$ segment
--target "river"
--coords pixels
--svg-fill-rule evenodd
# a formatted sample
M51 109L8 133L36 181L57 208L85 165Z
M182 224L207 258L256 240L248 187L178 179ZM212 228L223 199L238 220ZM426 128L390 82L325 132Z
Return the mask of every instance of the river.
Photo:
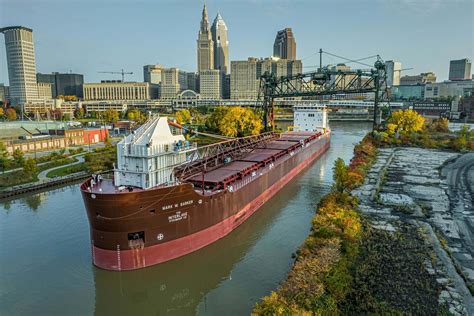
M213 244L189 255L160 265L129 272L113 272L96 269L91 263L91 256L88 224L78 184L71 185L5 202L0 202L0 315L224 315L248 315L257 301L276 287L285 277L293 262L292 255L308 234L315 207L321 197L331 188L333 161L340 156L347 162L352 155L353 147L371 128L371 123L335 122L331 124L333 132L330 150L294 179L247 221L229 235Z

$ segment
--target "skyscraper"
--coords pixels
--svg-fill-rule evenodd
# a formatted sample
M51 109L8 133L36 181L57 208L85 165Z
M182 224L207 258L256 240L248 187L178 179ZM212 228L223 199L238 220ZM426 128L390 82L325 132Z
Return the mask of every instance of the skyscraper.
M275 40L273 48L273 56L278 58L285 59L296 60L296 42L291 28L285 28L284 30L278 31Z
M229 65L228 39L227 34L227 27L225 23L219 13L215 19L211 28L213 43L214 41L214 69L220 70L224 75L228 73Z
M221 72L218 70L210 69L208 70L202 70L199 75L200 85L200 95L201 99L209 99L214 100L222 98L222 81L223 77Z
M211 33L208 19L208 15L206 6L205 4L202 13L202 19L200 25L200 29L198 34L197 47L197 53L198 73L205 70L214 69L214 46Z
M32 29L20 26L12 26L8 27L0 28L0 32L4 33L10 86L10 100L13 105L38 101L38 88L36 78L36 71L35 56Z
M156 65L146 65L143 67L144 77L144 82L147 82L151 84L161 84L162 78L162 72L163 66L158 64L154 64Z
M180 80L180 70L177 68L162 68L161 94L161 98L166 99L171 99L175 98L181 89Z
M37 73L36 77L38 84L38 90L41 83L50 83L52 87L52 97L55 98L59 95L70 96L75 96L79 98L83 98L83 88L84 78L82 74L66 73L62 73L54 72L50 74L45 74Z
M401 63L402 62L390 60L385 62L386 70L387 81L386 83L388 87L396 86L400 85L400 73L402 68Z
M260 82L260 77L266 72L270 73L276 76L277 78L281 76L289 76L301 73L303 68L301 60L291 60L275 58L271 58L259 59L251 57L247 60L239 61L232 61L231 64L230 87L230 99L257 99ZM291 83L295 85L297 83Z
M449 80L453 81L462 80L470 80L471 78L471 67L472 63L469 59L465 58L466 59L455 60L451 60L450 62L449 75Z

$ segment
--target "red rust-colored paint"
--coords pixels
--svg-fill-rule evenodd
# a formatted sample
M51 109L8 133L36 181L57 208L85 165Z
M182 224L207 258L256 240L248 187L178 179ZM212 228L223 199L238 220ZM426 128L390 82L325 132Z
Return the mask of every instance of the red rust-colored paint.
M329 146L329 140L325 141L313 154L297 165L262 193L248 203L234 214L211 226L188 235L161 243L151 245L136 249L120 249L119 245L114 249L105 249L97 246L92 241L92 255L94 264L98 267L109 270L132 270L142 268L171 260L190 253L206 246L225 236L240 225L302 170L327 150Z

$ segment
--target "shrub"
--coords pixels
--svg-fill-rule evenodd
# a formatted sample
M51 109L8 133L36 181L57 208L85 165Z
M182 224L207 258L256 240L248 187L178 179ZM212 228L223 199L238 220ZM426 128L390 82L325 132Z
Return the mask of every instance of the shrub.
M404 110L398 110L392 113L388 120L388 124L387 128L394 132L399 132L403 134L407 134L413 132L418 132L422 130L424 126L425 118L423 117L417 112L411 109Z
M435 119L426 125L427 129L434 132L445 133L449 133L450 131L448 125L449 127L449 120L446 118L438 118L440 119Z

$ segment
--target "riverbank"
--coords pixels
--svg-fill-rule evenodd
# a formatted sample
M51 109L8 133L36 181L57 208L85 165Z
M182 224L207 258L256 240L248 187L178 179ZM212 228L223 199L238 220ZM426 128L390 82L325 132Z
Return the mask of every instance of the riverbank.
M314 314L366 314L370 313L421 314L444 314L465 315L474 313L473 291L473 235L474 210L472 201L474 184L473 154L461 154L455 151L399 147L381 148L384 143L367 136L355 149L353 159L348 167L336 164L334 170L334 184L332 192L322 199L313 220L311 233L298 251L295 262L285 281L273 292L256 305L253 314L301 314L307 312ZM430 147L451 144L457 147L458 141L454 136L445 141L439 134L440 142L427 142ZM413 142L425 140L425 135L421 133L408 140ZM372 146L377 152L372 155Z

